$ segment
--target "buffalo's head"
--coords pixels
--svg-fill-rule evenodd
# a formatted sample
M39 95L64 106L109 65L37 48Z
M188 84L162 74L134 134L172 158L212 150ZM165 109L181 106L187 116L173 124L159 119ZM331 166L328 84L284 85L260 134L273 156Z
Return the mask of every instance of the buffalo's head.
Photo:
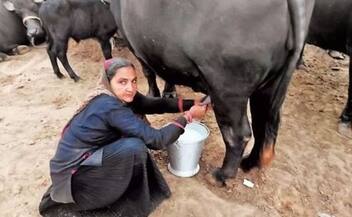
M38 11L42 0L3 0L2 2L4 7L9 11L16 13L18 16L22 18L23 23L25 26L27 30L27 36L33 44L34 43L34 39L38 38L43 39L45 34L43 29L42 22L38 16Z

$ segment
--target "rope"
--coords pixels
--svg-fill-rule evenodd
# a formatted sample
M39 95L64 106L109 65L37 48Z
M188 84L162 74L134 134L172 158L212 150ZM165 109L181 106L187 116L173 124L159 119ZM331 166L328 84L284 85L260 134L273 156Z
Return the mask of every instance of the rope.
M36 16L28 16L24 17L22 21L25 26L26 26L26 21L30 19L35 19L39 21L41 26L43 26L42 22L40 18Z

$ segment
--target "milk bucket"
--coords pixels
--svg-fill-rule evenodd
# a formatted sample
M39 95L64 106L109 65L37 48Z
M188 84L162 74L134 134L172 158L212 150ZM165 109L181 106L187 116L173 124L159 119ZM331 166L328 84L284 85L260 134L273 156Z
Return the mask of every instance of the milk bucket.
M186 125L184 133L179 137L177 141L170 145L169 145L167 149L169 158L168 170L173 174L177 176L184 177L190 177L198 173L200 168L198 163L200 158L204 143L206 139L209 135L209 131L207 127L203 124L198 122L193 122Z

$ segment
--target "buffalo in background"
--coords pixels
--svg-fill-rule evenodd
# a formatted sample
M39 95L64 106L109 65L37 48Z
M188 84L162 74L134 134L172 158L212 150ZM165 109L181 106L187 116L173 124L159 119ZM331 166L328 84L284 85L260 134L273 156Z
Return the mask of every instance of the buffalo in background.
M321 48L335 50L351 56L352 52L352 0L316 0L307 37L307 43L312 44ZM350 58L349 67L349 79L348 98L344 109L340 117L340 132L344 132L347 128L351 135L352 107L352 63Z
M196 91L200 91L211 96L215 115L226 146L226 152L222 167L214 172L215 178L223 184L227 178L235 177L239 165L244 171L248 171L254 167L263 167L270 164L274 156L274 151L280 118L280 111L290 79L303 47L313 6L315 0L271 0L267 1L257 0L218 1L208 0L171 1L165 0L111 0L111 8L118 26L133 52L147 69L159 75L165 80L174 84L180 84L192 87ZM247 115L247 103L249 99L252 116L252 125L255 143L250 155L246 158L242 159L244 149L251 136L251 131Z
M45 34L41 24L42 24L37 14L38 12L40 1L34 2L32 0L1 0L0 3L0 59L5 59L6 55L15 53L20 51L16 48L21 45L28 45L30 41L34 44L37 40L41 42L44 38Z
M96 0L46 0L39 9L39 15L44 24L48 38L48 45L47 50L54 72L58 78L62 78L63 76L59 69L57 62L57 58L59 59L71 78L75 81L81 79L75 73L68 62L67 55L67 51L69 38L73 38L77 42L83 39L96 38L100 43L105 59L108 59L112 57L110 39L116 33L117 29L114 19L107 2Z

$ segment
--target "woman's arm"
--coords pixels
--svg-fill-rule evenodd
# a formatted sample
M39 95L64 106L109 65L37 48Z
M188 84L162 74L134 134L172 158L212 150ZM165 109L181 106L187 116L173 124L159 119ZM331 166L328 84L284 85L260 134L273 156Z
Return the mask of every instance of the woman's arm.
M194 104L194 100L191 100L179 98L174 99L155 97L149 97L137 92L132 103L129 104L133 110L137 113L142 114L153 114L172 113L176 113L185 111L190 109Z
M108 119L109 125L118 130L123 136L130 137L136 137L142 139L146 144L148 148L157 150L166 148L170 144L176 141L177 139L184 131L183 127L186 125L187 121L185 117L181 116L176 120L176 124L170 124L159 129L155 129L151 127L133 113L131 109L125 106L117 106L111 110L108 115Z

